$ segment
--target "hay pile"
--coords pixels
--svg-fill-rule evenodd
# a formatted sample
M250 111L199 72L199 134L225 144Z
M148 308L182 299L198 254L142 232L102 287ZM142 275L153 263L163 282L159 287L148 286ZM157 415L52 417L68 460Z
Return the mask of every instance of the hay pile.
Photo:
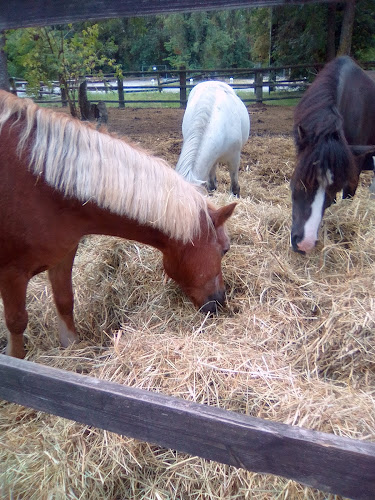
M173 282L164 279L159 252L142 245L113 238L91 237L82 242L74 271L76 302L76 320L82 342L66 350L59 348L51 295L45 275L34 278L29 288L28 300L30 321L27 335L28 359L41 363L250 415L362 440L375 440L375 203L368 194L369 175L363 175L357 197L351 201L341 201L326 212L317 250L307 257L293 253L289 246L291 204L288 181L293 167L294 149L290 137L252 137L243 152L240 179L242 197L233 217L228 224L232 240L231 250L223 260L223 270L228 296L228 307L215 318L208 318L198 313ZM4 402L0 414L0 496L29 499L220 499L329 498L322 493L282 478L252 473L164 449ZM218 174L219 190L212 200L219 206L229 202L229 176L222 168ZM5 327L3 321L0 325L1 339L5 341Z

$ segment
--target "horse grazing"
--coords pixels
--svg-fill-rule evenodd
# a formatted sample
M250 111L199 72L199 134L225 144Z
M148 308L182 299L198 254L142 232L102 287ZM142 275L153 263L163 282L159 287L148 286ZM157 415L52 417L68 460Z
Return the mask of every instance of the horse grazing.
M295 110L294 123L294 135L297 153L297 163L291 181L292 203L292 219L291 242L293 249L302 253L310 251L315 245L324 210L334 202L339 191L343 190L343 199L354 196L358 183L361 170L374 170L372 156L375 151L375 83L350 57L344 56L335 59L325 66L305 93Z
M217 188L216 174L217 162L226 163L229 167L231 182L231 190L234 195L239 196L240 188L238 181L238 175L241 150L248 139L250 130L250 118L246 107L230 86L222 82L210 81L200 83L193 88L189 95L187 106L183 119L182 127L183 143L181 153L175 170L191 183L206 186L209 191Z
M73 316L73 300L71 276L73 262L79 241L85 234L101 234L122 237L150 245L162 252L165 271L203 312L216 312L217 306L226 300L221 268L222 257L229 250L229 240L224 224L234 210L235 202L216 210L195 188L185 181L161 159L156 158L118 138L99 131L67 115L40 108L30 100L19 98L0 90L0 291L3 299L6 324L9 331L7 354L18 357L24 357L23 333L27 325L28 317L25 306L27 283L33 276L47 269L58 314L59 331L61 344L65 347L77 339Z

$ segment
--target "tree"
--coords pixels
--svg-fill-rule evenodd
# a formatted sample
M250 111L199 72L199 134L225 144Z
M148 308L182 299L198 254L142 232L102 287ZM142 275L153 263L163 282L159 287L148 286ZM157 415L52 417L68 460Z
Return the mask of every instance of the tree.
M249 28L249 32L251 45L251 52L252 60L256 63L264 65L268 65L271 58L271 45L272 23L273 23L272 18L273 8L256 8L251 11L251 20Z
M327 16L327 53L326 57L327 61L334 59L335 55L335 31L336 9L336 3L329 3L327 9L328 7Z
M194 47L194 42L189 35L188 25L187 21L190 14L172 14L166 18L165 24L167 33L169 33L168 41L165 42L165 48L169 54L166 58L166 60L172 67L177 68L181 66L189 67L191 60L191 52ZM198 45L195 45L195 52L197 52Z
M72 116L78 116L78 111L75 103L80 79L85 75L97 74L109 68L113 71L120 71L115 61L104 54L103 44L98 40L99 30L98 24L88 25L63 26L34 28L30 28L22 30L17 30L17 46L20 54L17 58L17 64L23 67L26 79L32 92L36 95L39 91L41 82L50 87L53 80L58 80L60 85L62 100L67 99ZM108 41L107 48L113 46Z
M356 2L355 15L353 29L351 53L352 53L353 57L361 61L371 61L375 60L375 27L374 4L374 0L361 0L360 2Z
M311 62L326 62L337 55L346 54L351 54L359 60L370 60L375 58L375 19L373 15L374 0L362 0L358 3L353 0L349 0L344 3L334 4L314 4L310 5L274 7L273 23L274 27L273 46L273 59L279 64L293 64ZM260 40L257 32L255 39Z
M9 80L9 76L7 66L7 59L5 51L5 32L3 31L1 32L0 33L0 89L9 91L10 89Z
M341 30L340 41L339 47L336 55L350 55L351 51L353 29L355 13L355 0L346 0Z
M167 38L165 45L167 53L166 61L174 67L178 67L182 65L192 68L213 68L222 67L251 66L251 51L249 30L250 20L250 9L240 9L231 11L207 12L195 12L191 14L175 14L165 17L165 34Z
M278 7L273 7L273 17L274 39L272 45L273 50L272 53L273 58L277 64L296 64L308 62L324 61L326 57L327 40L326 35L327 5L323 4L313 4L311 5L305 5Z
M140 18L133 18L115 19L99 23L99 39L102 43L106 52L107 57L112 57L122 67L124 71L135 70L140 70L142 67L151 68L155 65L159 65L164 62L167 55L164 45L166 40L165 33L165 16L160 15ZM109 53L107 49L107 44L109 40L116 48L115 52Z
M272 65L324 62L334 57L341 38L339 53L350 53L359 61L375 59L375 19L373 15L373 0L349 1L338 3L317 3L266 8L253 8L207 12L150 16L138 18L113 19L96 23L80 23L70 26L57 26L44 28L11 30L7 32L6 51L8 59L8 70L10 74L31 82L35 93L39 90L40 80L46 84L54 80L59 80L63 99L70 102L72 113L77 114L74 105L74 94L81 75L116 71L120 76L120 66L125 70L140 70L168 64L175 68L184 65L189 68L251 67L255 64ZM3 80L8 81L3 69L0 73ZM3 53L2 64L5 68Z
M209 14L209 20L206 37L203 44L202 51L202 65L209 68L216 67L225 67L227 68L239 66L243 66L247 67L251 64L250 49L250 43L247 31L248 26L246 20L249 11L242 10L230 11L213 12Z

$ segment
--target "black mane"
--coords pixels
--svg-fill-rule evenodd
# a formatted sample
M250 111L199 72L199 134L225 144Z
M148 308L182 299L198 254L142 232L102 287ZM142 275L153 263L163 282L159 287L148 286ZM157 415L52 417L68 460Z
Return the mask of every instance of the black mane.
M313 184L319 176L324 175L329 168L333 175L335 184L341 186L350 175L351 169L355 168L353 158L344 135L342 116L338 108L339 85L343 85L341 78L347 76L346 66L355 66L355 64L349 57L344 56L335 59L324 67L308 89L295 109L294 120L294 137L298 158L296 170L299 178L307 185Z

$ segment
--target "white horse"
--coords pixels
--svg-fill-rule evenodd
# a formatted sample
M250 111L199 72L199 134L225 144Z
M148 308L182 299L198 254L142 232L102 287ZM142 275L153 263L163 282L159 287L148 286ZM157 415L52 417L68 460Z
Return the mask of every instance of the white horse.
M182 125L183 144L180 156L175 170L192 184L205 185L208 190L213 190L217 188L216 171L218 162L226 163L229 167L231 182L231 190L234 195L239 196L240 190L238 182L238 172L240 164L240 156L242 148L248 139L250 130L250 118L247 109L242 101L231 87L223 82L209 81L197 84L190 93Z

